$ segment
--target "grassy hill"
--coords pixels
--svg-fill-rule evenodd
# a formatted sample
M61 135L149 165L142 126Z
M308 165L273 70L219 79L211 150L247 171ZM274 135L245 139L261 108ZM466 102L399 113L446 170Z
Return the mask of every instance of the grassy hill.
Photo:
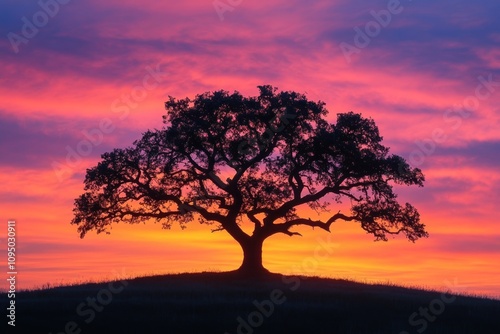
M500 334L500 301L496 300L383 285L370 285L350 281L309 277L285 277L277 274L260 280L244 279L229 273L198 273L144 277L105 283L95 283L22 292L16 295L16 330L9 326L7 333L83 334L106 333L142 334L153 333L216 333L220 334L297 333L332 334L336 333L391 334L423 333L458 334ZM8 305L2 297L2 310Z

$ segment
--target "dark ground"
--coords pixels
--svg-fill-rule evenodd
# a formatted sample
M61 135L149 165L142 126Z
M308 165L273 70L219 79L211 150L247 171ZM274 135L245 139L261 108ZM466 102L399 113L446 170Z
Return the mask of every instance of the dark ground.
M219 334L252 333L294 333L333 334L337 333L390 334L424 333L457 334L500 334L500 300L461 296L382 285L370 285L342 280L306 277L284 277L277 275L259 281L239 278L227 273L199 273L145 277L110 283L99 283L22 292L16 295L16 327L6 326L8 318L1 316L8 333L82 334L107 333L141 334L154 333L215 333ZM6 312L6 298L3 294L1 308Z

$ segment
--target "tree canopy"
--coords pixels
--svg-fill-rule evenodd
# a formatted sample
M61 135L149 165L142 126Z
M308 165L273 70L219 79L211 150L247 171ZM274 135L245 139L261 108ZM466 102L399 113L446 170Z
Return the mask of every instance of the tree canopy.
M416 209L409 203L400 204L393 189L394 184L423 186L424 177L420 169L411 167L402 157L389 153L373 120L353 112L337 114L336 123L326 121L327 111L323 102L309 101L305 95L295 92L278 92L277 87L259 86L259 96L245 97L237 92L218 91L201 94L192 99L176 99L172 97L165 103L166 111L163 128L146 132L130 147L103 154L102 159L96 166L87 170L85 181L85 191L75 202L73 225L77 225L81 238L89 231L108 232L110 224L120 222L137 223L155 219L168 229L176 222L183 228L193 220L210 225L213 231L226 231L241 245L244 255L241 270L254 271L262 270L262 242L270 236L279 233L291 236L300 234L293 228L299 225L317 227L329 232L333 223L338 220L356 222L376 240L387 240L388 235L402 234L412 242L428 235ZM301 206L307 206L329 217L322 220L304 216ZM338 207L344 202L350 204L350 209L343 213ZM242 228L243 224L250 224L252 232L248 233Z

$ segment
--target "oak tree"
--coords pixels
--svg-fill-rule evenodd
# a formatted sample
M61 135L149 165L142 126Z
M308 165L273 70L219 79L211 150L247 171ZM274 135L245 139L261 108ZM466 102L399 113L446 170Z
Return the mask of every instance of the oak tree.
M73 224L77 225L81 237L91 230L109 233L109 226L113 223L124 222L133 224L153 220L169 229L176 222L183 228L194 220L212 226L212 231L224 231L237 241L243 250L243 261L238 271L250 275L258 275L266 272L262 262L262 247L265 240L275 234L298 235L297 226L309 226L330 232L333 222L344 221L355 223L378 240L386 241L389 235L401 234L413 242L428 235L416 209L408 203L400 204L393 189L394 184L423 186L424 177L420 169L411 167L402 157L390 154L373 120L352 112L338 114L334 123L327 122L325 103L309 101L304 94L289 91L279 92L275 87L258 86L260 95L246 98L237 92L218 91L201 94L192 99L176 99L170 96L165 105L164 127L159 130L148 131L130 147L103 154L102 159L96 166L87 170L85 181L85 191L75 202ZM306 205L321 213L322 220L304 215Z

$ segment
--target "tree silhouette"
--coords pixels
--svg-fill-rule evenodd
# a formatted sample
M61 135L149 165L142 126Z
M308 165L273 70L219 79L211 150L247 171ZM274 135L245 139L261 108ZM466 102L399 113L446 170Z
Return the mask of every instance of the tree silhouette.
M323 102L310 102L304 95L294 92L278 92L273 86L259 86L260 96L244 98L238 91L231 94L225 91L208 92L195 97L177 100L172 97L165 103L164 129L148 131L131 147L103 154L101 162L86 172L85 193L75 200L74 217L71 224L76 224L81 238L90 230L108 233L108 226L114 222L137 223L152 220L162 223L164 228L170 228L173 223L179 223L182 228L195 219L213 226L213 231L225 231L241 245L244 259L238 271L250 275L257 275L267 272L262 263L262 247L265 239L275 234L300 235L293 227L301 225L320 228L329 232L332 224L338 220L358 222L363 229L379 240L387 241L387 235L403 233L411 242L428 235L416 209L410 204L399 205L391 184L399 184L423 186L424 177L419 168L411 168L402 157L388 154L389 149L381 144L382 138L374 121L352 112L339 114L334 125L323 119L327 112ZM302 206L308 206L328 217L322 220L313 220L300 214ZM334 207L345 201L350 202L350 210L343 212ZM252 232L247 234L242 227L251 226ZM335 209L335 214L328 214L330 209Z

